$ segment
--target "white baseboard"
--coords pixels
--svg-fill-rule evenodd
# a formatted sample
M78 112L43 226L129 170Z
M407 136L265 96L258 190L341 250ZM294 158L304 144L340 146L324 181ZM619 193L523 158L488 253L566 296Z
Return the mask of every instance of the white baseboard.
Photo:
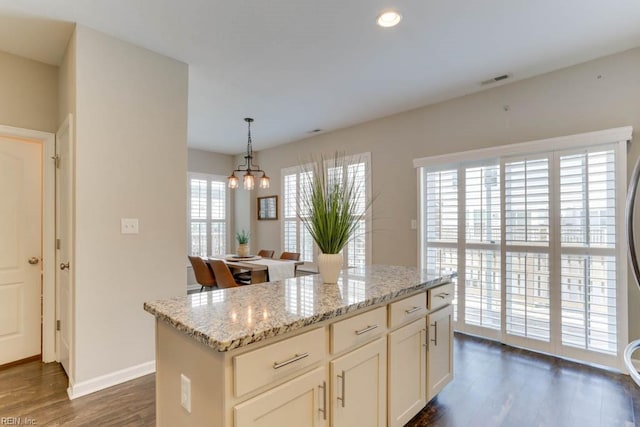
M147 362L118 371L74 384L70 384L67 390L67 394L71 400L119 384L155 372L156 368L155 360Z

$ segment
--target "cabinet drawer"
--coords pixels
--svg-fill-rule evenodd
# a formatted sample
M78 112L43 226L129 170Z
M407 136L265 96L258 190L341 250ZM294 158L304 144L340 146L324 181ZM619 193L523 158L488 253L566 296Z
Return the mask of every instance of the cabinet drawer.
M387 331L386 307L379 307L379 308L363 313L331 325L331 353L335 354L349 348L369 341L383 334Z
M454 295L454 283L449 283L447 284L430 289L427 292L427 310L432 311L449 304L452 302Z
M234 357L234 388L236 396L240 396L262 386L270 383L300 369L313 364L323 359L325 355L325 328L320 328L247 353L242 354Z
M394 302L389 305L389 327L393 328L424 316L426 313L426 302L425 293L423 292L413 296Z

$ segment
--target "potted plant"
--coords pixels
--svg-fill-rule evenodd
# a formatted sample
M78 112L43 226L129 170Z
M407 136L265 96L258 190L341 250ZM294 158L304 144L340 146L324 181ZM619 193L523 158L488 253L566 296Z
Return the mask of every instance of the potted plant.
M237 251L237 255L241 257L249 257L249 244L248 246L249 238L249 234L243 228L241 232L236 232L236 237L238 244Z
M358 229L359 221L366 210L371 206L372 200L360 195L361 185L354 177L344 173L346 162L343 154L335 153L332 158L322 157L302 167L307 178L301 178L300 195L297 215L304 225L322 253L318 257L318 270L324 283L336 283L343 264L342 248L357 234L364 231Z

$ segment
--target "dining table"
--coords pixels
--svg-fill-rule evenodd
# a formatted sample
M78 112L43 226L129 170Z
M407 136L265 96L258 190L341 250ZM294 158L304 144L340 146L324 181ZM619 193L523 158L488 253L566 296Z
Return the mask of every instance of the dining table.
M269 278L269 266L273 267L280 263L288 263L294 266L293 272L295 276L295 267L304 263L302 261L286 260L267 258L263 258L259 256L240 257L233 254L227 254L210 257L206 261L217 260L223 260L231 270L234 273L241 271L246 271L250 272L250 283L253 284L266 282L268 279L273 280L278 280L279 278L273 277Z

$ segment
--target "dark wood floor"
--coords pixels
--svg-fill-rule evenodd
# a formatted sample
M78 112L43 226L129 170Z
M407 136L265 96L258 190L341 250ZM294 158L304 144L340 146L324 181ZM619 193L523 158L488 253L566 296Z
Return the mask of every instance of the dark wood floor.
M407 425L412 426L512 426L517 427L538 426L579 427L600 426L640 426L640 391L627 376L616 374L462 335L455 335L455 379ZM66 376L58 364L43 364L39 362L29 363L0 370L0 423L6 417L20 417L24 426L27 418L34 420L36 425L59 426L153 426L155 422L155 376L150 375L69 402L66 393Z
M506 426L527 427L532 426L583 427L600 426L625 427L640 426L640 390L627 375L622 375L527 351L472 337L456 334L454 353L455 379L407 425L414 426Z
M58 363L29 362L25 364L0 370L0 425L17 424L6 418L20 417L21 425L29 424L27 419L33 420L30 425L46 426L155 426L155 376L150 375L83 397L70 401L66 393L67 383L66 375Z

